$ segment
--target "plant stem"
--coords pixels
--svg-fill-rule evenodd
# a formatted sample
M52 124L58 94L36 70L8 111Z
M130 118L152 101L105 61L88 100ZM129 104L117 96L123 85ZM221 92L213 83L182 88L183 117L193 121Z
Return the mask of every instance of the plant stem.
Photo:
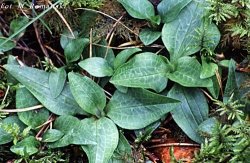
M10 109L0 110L0 112L11 113L23 112L39 109L45 107L42 105L37 105L35 106L30 107L19 109Z

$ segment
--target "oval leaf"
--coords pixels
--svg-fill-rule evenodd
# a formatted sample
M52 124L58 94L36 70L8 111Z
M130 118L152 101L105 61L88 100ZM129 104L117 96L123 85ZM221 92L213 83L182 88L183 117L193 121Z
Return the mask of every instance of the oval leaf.
M145 127L161 118L164 115L173 109L173 103L178 103L178 101L165 96L159 95L149 91L142 89L129 89L127 93L122 93L118 91L115 92L107 106L107 116L109 117L119 126L126 129L139 129ZM170 107L169 103L172 103L171 107Z
M113 70L112 68L106 60L102 58L98 57L93 57L84 60L79 63L78 63L80 67L87 71L90 75L97 77L113 76Z
M170 91L168 95L168 97L174 98L180 100L181 104L177 106L177 108L171 111L173 118L178 125L187 135L190 138L198 143L202 143L203 139L198 133L198 126L204 121L208 118L208 109L209 111L208 105L206 99L201 90L194 88L186 88L176 84Z
M65 70L62 68L58 69L55 69L57 70L51 72L49 76L49 82L50 92L52 96L53 97L55 98L59 96L62 91L64 87L67 75Z
M69 82L71 91L75 99L82 109L87 112L98 117L102 116L102 113L104 108L106 104L106 97L104 92L101 87L92 80L90 78L81 76L77 74L71 72L68 76L69 78Z
M140 40L142 41L144 45L148 45L152 43L158 39L161 35L161 32L157 31L154 31L150 29L142 29L142 30L139 35Z
M118 68L115 72L110 81L112 84L128 87L132 87L147 88L152 89L158 92L162 91L166 86L167 84L167 79L164 75L168 72L168 68L167 66L161 57L156 55L152 53L146 52L147 53L142 53L137 55L132 59L123 65Z
M43 134L42 142L46 142L49 143L54 142L60 139L64 134L64 133L58 130L54 129L50 129L46 131L47 132Z

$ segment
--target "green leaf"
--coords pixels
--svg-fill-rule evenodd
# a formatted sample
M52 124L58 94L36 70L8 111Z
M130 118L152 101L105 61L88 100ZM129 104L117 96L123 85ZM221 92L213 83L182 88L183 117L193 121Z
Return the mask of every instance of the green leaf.
M160 92L166 87L167 83L167 79L164 75L168 72L168 68L167 66L161 57L149 52L145 52L137 55L132 59L118 68L117 69L111 79L110 82L115 85L123 86L128 87L134 87L147 88L152 89L158 92Z
M65 70L62 68L58 69L57 69L51 72L50 71L49 80L49 84L51 96L55 98L59 96L62 91L64 87L67 75Z
M203 24L203 18L205 10L202 6L202 3L195 1L193 1L186 6L181 12L177 18L169 23L165 24L162 30L162 38L163 42L170 54L170 60L173 61L183 56L185 56L193 54L201 49L200 44L201 46L200 40L202 39L202 35L200 35L197 31Z
M109 163L120 163L131 162L131 163L133 162L132 151L131 147L128 141L125 136L121 133L119 135L119 140L118 145L116 149L113 154L112 158L109 161Z
M181 85L188 87L208 87L212 86L212 82L210 78L202 79L200 78L201 66L197 59L191 57L185 56L186 57L179 58L177 61L176 66L174 71L172 72L167 73L167 77L171 80L176 82L180 84Z
M223 67L227 67L228 69L230 61L231 60L223 60L219 62L219 65Z
M43 135L42 142L44 142L49 143L54 142L58 140L64 136L64 132L63 134L61 131L54 129L50 129L46 131Z
M163 23L167 23L172 21L175 20L180 13L182 9L188 5L192 0L163 0L158 4L157 8L158 12L160 15Z
M168 97L174 98L179 100L181 103L177 108L171 111L172 116L175 121L180 128L186 133L188 137L195 141L195 142L200 143L204 140L202 138L198 133L198 127L202 122L208 118L208 109L209 111L208 105L206 99L201 90L200 90L196 88L186 88L176 84L173 87L170 91L168 95Z
M16 42L14 41L10 41L12 40L8 41L2 45L2 43L6 41L8 39L4 37L1 37L0 35L0 45L1 43L0 50L0 54L2 54L4 52L8 51L12 49L16 46Z
M19 16L19 17L11 21L10 26L10 34L8 35L11 35L17 32L30 21L29 20L26 16ZM23 31L19 33L19 34L14 37L14 38L18 38L22 37L23 34L24 36L25 30L23 30Z
M90 133L91 133L93 141L95 141L97 145L84 145L82 146L83 150L87 153L89 163L106 163L109 161L113 154L118 144L119 134L117 128L113 122L109 119L105 117L103 117L97 120L93 118L87 118L83 120L82 121L82 125L86 126L86 131Z
M103 114L103 110L106 104L106 97L104 92L101 87L97 85L94 81L87 77L84 77L77 74L71 72L68 76L69 78L69 82L71 91L75 99L82 109L87 112L98 117L102 116Z
M173 104L178 102L178 101L143 89L129 89L127 93L122 93L117 90L112 97L106 108L107 116L113 120L116 124L122 128L129 129L141 129L158 120L163 116L170 111L174 109Z
M40 150L38 149L40 145L39 140L38 142L34 136L30 136L26 138L19 142L15 145L13 145L10 149L13 153L18 154L16 155L27 156L27 155L29 156L34 154L38 152Z
M93 139L93 134L92 132L88 130L88 126L87 126L80 121L80 120L75 117L67 115L65 115L58 118L57 118L54 124L54 129L58 130L64 134L62 138L55 142L49 144L49 147L52 148L64 147L70 145L70 144L81 145L90 144L95 145L96 143Z
M89 37L89 35L91 28L95 25L96 21L94 21L98 18L98 14L97 12L89 11L83 11L78 18L80 22L79 21L79 25L78 29L79 27L81 31L81 34L85 37Z
M201 123L198 128L199 133L203 136L208 137L210 137L212 134L213 128L217 125L215 124L219 123L217 119L213 117L212 117L210 118L209 118Z
M213 85L211 87L207 87L208 91L210 92L213 97L213 98L218 99L220 91L220 86L217 78L216 75L211 78Z
M154 31L150 29L142 29L142 30L139 35L140 40L142 41L144 45L148 45L153 43L155 41L161 36L161 32L157 31Z
M15 56L11 55L8 56L7 64L19 65L19 64ZM7 72L7 77L6 75L7 81L8 83L12 83L14 85L18 84L18 81L12 76L8 73Z
M117 54L117 55L114 61L114 69L116 69L122 65L122 64L126 63L127 60L134 54L143 50L139 49L140 48L128 48L130 49L126 49Z
M202 60L202 66L200 76L201 79L209 78L215 75L216 71L218 71L218 65L212 62L208 62L206 58L202 56L201 58Z
M69 30L65 30L61 36L60 39L60 44L63 49L67 48L66 47L69 43L71 41L75 38L73 37L78 35L78 32L77 31L73 31L74 36L72 36L72 34Z
M65 115L69 114L71 115L79 113L80 114L85 114L76 102L73 97L70 91L69 86L67 83L60 95L56 98L53 98L51 95L49 85L49 73L48 73L44 71L33 68L27 67L22 67L15 65L4 65L4 68L14 77L28 89L36 98L39 101L49 110L55 114L60 115Z
M156 22L160 20L154 20L156 19L155 15L154 6L147 0L118 0L119 3L121 3L128 13L133 17L139 19L145 19L149 20L153 22Z
M134 131L136 136L136 138L135 142L138 143L142 143L148 141L151 137L153 132L161 125L161 121L159 121L161 120L157 121L149 125L144 128L140 129Z
M90 75L97 77L113 76L113 69L105 59L98 57L93 57L84 60L79 63L78 63L80 67L87 71Z
M21 122L17 116L8 116L8 117L4 119L1 121L0 122L0 145L9 143L10 142L13 140L13 136L9 133L3 128L3 125L11 125L16 124L19 128L21 132L25 127L25 125Z
M35 110L33 111L19 112L18 115L19 119L25 124L33 129L41 125L47 121L49 117L49 113L48 110L44 109ZM32 107L33 106L38 105L41 103L25 88L18 88L16 92L16 107L17 109L22 108Z
M219 44L221 35L219 30L217 26L213 23L210 22L210 20L206 20L205 18L204 23L204 25L202 26L204 26L202 30L203 30L203 36L201 46L206 49L211 49L209 50L214 51L218 44Z
M69 63L76 61L79 59L84 49L89 43L89 39L85 38L78 38L70 40L68 44L66 46L64 50L64 54L66 58L66 61Z
M232 58L229 63L228 72L228 76L226 86L224 91L223 102L226 103L228 101L232 94L233 94L233 100L237 100L237 99L239 96L239 89L237 85L235 70L236 68L236 63Z

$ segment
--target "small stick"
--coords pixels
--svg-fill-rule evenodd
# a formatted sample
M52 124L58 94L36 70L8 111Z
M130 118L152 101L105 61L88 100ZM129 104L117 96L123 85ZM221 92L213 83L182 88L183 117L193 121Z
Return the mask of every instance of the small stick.
M184 143L168 143L164 144L159 144L148 147L146 148L152 148L167 147L175 146L188 147L200 147L200 145L198 144Z
M19 109L7 109L3 110L5 109L0 110L0 112L12 113L23 112L34 110L39 109L45 107L42 105L38 105L30 107Z

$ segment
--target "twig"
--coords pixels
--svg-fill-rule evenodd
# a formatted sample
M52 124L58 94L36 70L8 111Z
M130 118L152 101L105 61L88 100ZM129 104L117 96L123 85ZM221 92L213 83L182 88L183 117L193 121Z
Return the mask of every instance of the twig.
M3 104L7 97L10 87L11 86L8 86L4 97L1 104Z
M111 19L119 23L120 24L132 33L136 35L136 36L140 36L139 35L124 24L117 19L103 12L92 9L86 8L78 8L74 10L83 10L95 12L103 15L110 18Z
M19 109L7 109L3 110L5 109L0 110L0 112L12 113L23 112L34 110L39 109L45 107L42 105L38 105L30 107Z
M117 20L119 21L116 21L114 25L113 25L111 30L109 32L106 37L106 40L108 40L110 36L119 22L120 22L124 15L123 15Z
M184 143L168 143L164 144L159 144L148 147L146 148L152 148L167 147L177 146L186 147L200 147L200 145L198 144Z

